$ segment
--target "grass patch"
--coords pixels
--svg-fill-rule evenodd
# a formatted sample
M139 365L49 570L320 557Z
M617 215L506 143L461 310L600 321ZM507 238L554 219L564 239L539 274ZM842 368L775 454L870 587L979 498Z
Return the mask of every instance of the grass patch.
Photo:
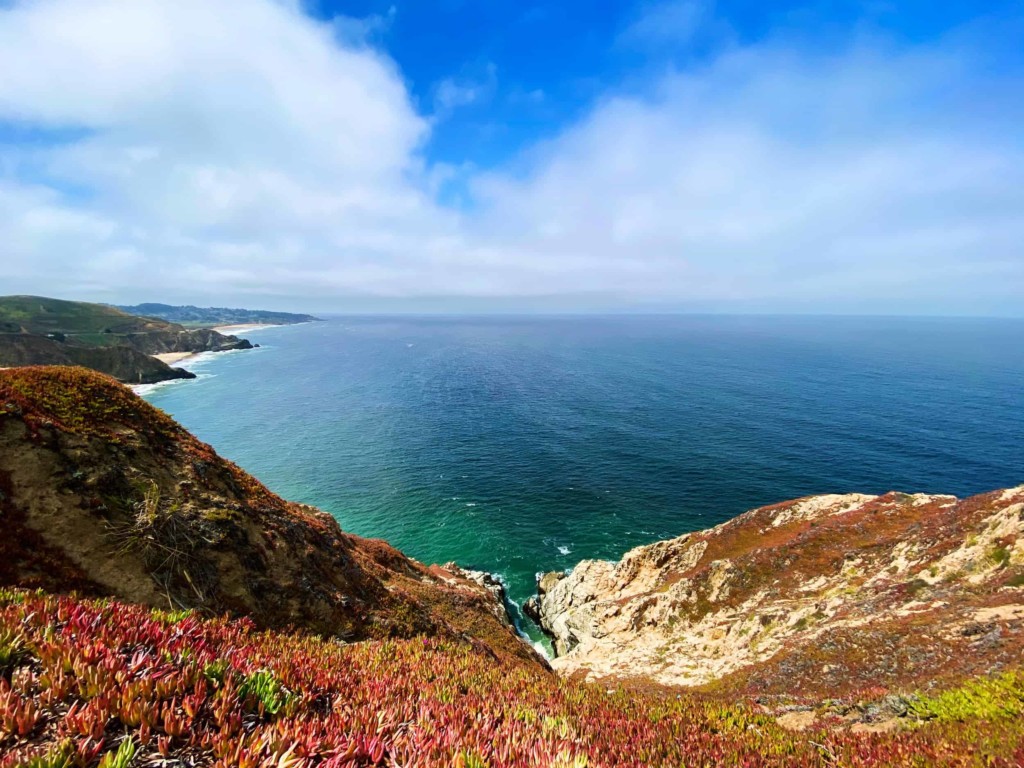
M1011 551L1007 546L997 545L991 548L987 554L988 560L998 568L1004 568L1009 564L1011 556Z
M1019 717L1024 714L1024 672L1014 671L996 677L977 679L933 697L922 697L911 702L910 713L922 719L946 721L965 721L971 719L991 720L1001 718Z

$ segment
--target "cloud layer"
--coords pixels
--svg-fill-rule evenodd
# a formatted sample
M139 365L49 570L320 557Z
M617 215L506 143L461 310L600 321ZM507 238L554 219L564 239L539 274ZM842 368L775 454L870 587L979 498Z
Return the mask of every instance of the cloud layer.
M439 203L446 170L429 164L430 118L415 110L401 73L387 56L348 35L304 15L298 3L269 0L30 0L0 10L0 127L0 230L3 290L124 299L242 300L249 295L344 309L346 296L451 297L486 297L592 296L610 305L724 309L1011 312L1024 281L1024 144L998 120L1000 101L1024 98L1019 79L985 80L984 50L970 34L912 50L864 36L826 54L782 34L755 46L723 45L715 57L684 70L661 67L633 94L610 92L581 120L504 167L477 172L468 179L469 203L456 208Z

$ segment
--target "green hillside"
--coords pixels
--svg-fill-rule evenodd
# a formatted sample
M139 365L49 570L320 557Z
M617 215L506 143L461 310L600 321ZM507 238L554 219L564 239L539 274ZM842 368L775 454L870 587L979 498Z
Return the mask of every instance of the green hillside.
M305 314L236 308L214 307L203 308L191 305L177 306L158 303L145 303L131 306L122 306L116 307L129 313L146 317L157 318L191 327L207 327L242 324L267 324L284 325L317 321L319 318Z
M84 336L89 343L105 344L116 342L110 335L172 330L174 325L165 321L135 316L108 305L70 301L34 296L0 296L0 330L7 332L21 332L39 335L58 334Z
M130 383L149 383L177 378L193 378L192 374L169 366L152 356L166 353L192 353L252 348L249 341L208 330L196 330L163 320L133 315L108 305L30 296L2 296L0 300L0 368L47 364L85 366Z

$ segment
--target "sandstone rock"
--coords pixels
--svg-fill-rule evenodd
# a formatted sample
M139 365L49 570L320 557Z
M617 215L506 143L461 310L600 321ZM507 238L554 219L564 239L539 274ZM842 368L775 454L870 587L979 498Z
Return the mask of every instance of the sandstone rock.
M717 527L631 550L618 562L582 561L568 574L544 574L526 610L550 636L557 655L552 666L563 674L581 673L592 679L643 677L665 685L700 686L716 680L752 691L820 691L900 685L926 679L943 660L955 659L950 673L960 677L1011 662L1024 651L1024 591L1013 586L1024 582L1024 490L1023 486L959 501L953 497L891 493L883 496L856 494L813 497L757 509ZM983 622L984 633L970 629Z
M543 574L538 581L538 594L543 595L552 590L560 581L566 577L565 572L559 571L554 571Z
M538 596L532 596L523 603L522 610L526 616L539 625L542 621L540 601Z

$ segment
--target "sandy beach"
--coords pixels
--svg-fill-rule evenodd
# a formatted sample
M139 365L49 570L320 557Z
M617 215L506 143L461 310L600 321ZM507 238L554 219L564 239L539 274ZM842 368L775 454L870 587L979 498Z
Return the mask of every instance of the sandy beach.
M211 330L227 335L235 335L249 331L276 326L275 324L264 324L254 323L252 324L241 324L220 326L212 327Z
M276 327L276 324L256 323L250 324L239 324L211 327L210 329L225 335L236 335L265 328ZM157 354L151 356L169 365L174 366L202 353L190 352L174 352Z
M177 352L173 353L165 353L153 355L151 356L168 365L172 366L183 361L188 358L195 356L200 353L186 352Z

